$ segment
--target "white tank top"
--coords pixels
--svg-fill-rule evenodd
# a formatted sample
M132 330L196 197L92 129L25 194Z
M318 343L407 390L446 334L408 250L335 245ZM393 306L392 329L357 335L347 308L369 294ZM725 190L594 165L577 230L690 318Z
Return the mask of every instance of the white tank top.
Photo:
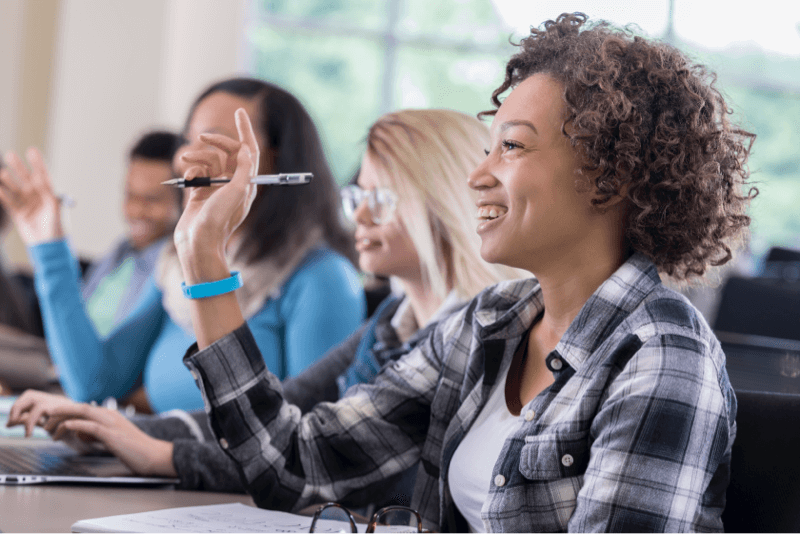
M450 463L448 473L450 492L456 505L469 524L470 532L487 532L480 515L481 509L488 496L493 469L504 443L508 437L518 430L521 424L521 418L512 414L508 409L505 398L506 372L495 386L486 403L462 441L457 448Z

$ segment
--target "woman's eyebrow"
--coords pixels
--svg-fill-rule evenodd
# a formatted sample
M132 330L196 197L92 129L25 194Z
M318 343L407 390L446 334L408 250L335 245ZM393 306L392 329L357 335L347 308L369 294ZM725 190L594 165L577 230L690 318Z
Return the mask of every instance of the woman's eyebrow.
M532 122L525 120L512 120L504 122L500 126L500 132L504 132L511 128L515 126L526 126L530 128L538 136L538 132Z

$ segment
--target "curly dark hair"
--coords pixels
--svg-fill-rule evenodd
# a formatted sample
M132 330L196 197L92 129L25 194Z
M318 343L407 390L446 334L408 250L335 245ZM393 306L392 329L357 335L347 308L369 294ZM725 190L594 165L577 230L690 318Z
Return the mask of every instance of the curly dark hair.
M537 73L547 74L562 84L566 115L561 129L584 159L583 174L593 178L597 207L622 194L629 201L625 233L628 246L647 255L662 272L680 280L702 276L710 265L719 266L732 259L731 245L743 237L751 219L745 214L750 201L759 192L748 183L749 175L746 163L755 136L729 122L730 109L714 85L716 77L668 44L639 37L604 22L586 24L587 16L581 13L564 14L536 29L519 43L520 50L507 62L504 83L492 93L492 102L499 108L501 94ZM496 109L481 114L494 115Z

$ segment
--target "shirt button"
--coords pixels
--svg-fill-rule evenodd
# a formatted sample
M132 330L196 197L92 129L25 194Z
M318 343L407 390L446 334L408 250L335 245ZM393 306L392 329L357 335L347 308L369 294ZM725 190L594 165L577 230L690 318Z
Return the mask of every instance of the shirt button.
M529 422L533 420L534 419L536 414L534 410L530 409L525 413L525 420Z
M561 359L557 358L553 358L551 362L551 366L554 370L558 371L559 370L563 367L563 363Z
M574 458L570 454L566 454L562 457L561 461L564 466L567 467L571 466L574 462Z
M192 377L194 380L198 380L199 377L197 372L195 370L191 370L190 373Z
M496 486L500 487L504 486L504 485L506 481L504 476L500 474L499 474L495 476L494 482Z
M221 438L219 441L221 448L227 450L229 445L228 444L227 440L225 438Z

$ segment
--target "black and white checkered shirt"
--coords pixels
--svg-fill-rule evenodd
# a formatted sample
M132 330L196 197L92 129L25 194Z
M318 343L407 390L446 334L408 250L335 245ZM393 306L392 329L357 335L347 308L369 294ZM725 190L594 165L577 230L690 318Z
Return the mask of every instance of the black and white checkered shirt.
M584 306L547 360L556 381L521 410L521 429L507 440L495 464L481 515L487 531L720 531L735 426L736 400L725 370L725 358L715 337L701 315L681 296L662 286L654 265L637 253L604 282ZM372 384L353 387L339 403L322 403L305 416L282 399L280 382L267 371L246 326L199 352L186 354L185 362L197 375L218 439L239 464L249 491L260 506L294 510L324 500L339 500L367 488L421 460L412 504L420 511L427 529L462 530L467 527L452 501L446 476L453 453L485 402L497 378L507 370L516 348L544 307L539 283L532 279L498 284L483 291L465 308L440 324L430 337L409 354L384 369Z

